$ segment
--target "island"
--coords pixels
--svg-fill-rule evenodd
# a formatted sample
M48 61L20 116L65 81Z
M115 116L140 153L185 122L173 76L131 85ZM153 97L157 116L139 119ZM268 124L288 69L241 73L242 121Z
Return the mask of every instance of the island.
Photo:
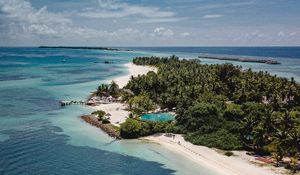
M174 55L170 57L138 57L133 59L133 63L126 64L130 71L130 76L126 76L116 79L109 84L101 84L86 103L96 110L91 114L82 117L85 121L102 129L110 135L118 139L132 139L137 138L156 142L177 153L192 159L199 164L206 165L217 170L222 174L241 174L245 175L258 174L274 174L286 173L286 169L293 174L299 172L300 140L300 84L293 79L281 78L263 71L255 72L250 69L244 70L239 66L235 66L231 64L211 65L203 64L197 59L180 59ZM174 120L161 121L157 120L146 120L142 118L146 114L159 114L165 112L174 116Z
M92 50L102 50L117 51L130 51L132 50L124 49L115 48L103 47L85 47L79 46L81 47L77 46L39 46L39 48L48 49L77 49Z
M259 63L272 64L282 64L279 62L274 60L268 59L263 59L253 58L245 57L241 58L233 56L225 56L213 55L209 55L206 54L198 56L198 58L210 59L217 60L233 61L242 62Z

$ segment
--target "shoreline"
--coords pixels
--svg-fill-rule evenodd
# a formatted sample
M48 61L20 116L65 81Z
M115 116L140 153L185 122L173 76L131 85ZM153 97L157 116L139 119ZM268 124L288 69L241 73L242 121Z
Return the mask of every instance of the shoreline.
M129 115L129 110L128 112L127 107L125 104L118 102L113 102L115 103L103 104L96 106L90 106L93 110L97 111L98 110L102 110L106 112L107 113L111 114L110 119L111 124L117 126L121 123L125 122ZM128 69L129 73L130 74L119 76L121 77L117 77L110 81L115 81L119 86L119 88L123 88L130 80L131 76L135 77L139 75L143 75L149 73L147 72L152 71L157 72L157 68L148 66L144 66L136 65L131 62L123 65Z
M46 49L77 49L92 50L101 50L116 51L131 51L133 50L123 49L108 47L92 47L76 46L40 46L37 48Z
M286 173L283 169L274 167L263 163L256 160L254 156L250 156L246 154L246 151L233 151L235 156L228 157L219 151L218 152L214 149L202 146L194 145L184 140L182 136L176 133L176 139L173 139L162 134L156 134L149 136L140 138L137 140L146 140L157 143L176 154L183 156L202 166L209 168L221 175L251 175L255 174L268 175L281 175ZM126 110L127 106L121 103L112 103L108 104L102 104L98 106L89 106L95 110L102 110L106 112L111 114L110 119L112 125L118 126L128 118L129 112ZM148 66L144 66L136 65L131 62L123 65L129 70L129 74L114 78L113 80L122 88L126 85L132 76L136 76L146 74L150 71L154 71L157 72L157 68Z
M165 136L162 132L161 134L157 134L140 138L140 140L145 140L157 143L169 150L175 153L183 156L193 161L198 164L209 168L221 175L251 175L255 174L266 175L281 175L286 174L285 170L281 168L276 168L272 165L268 165L263 163L256 160L254 156L250 156L246 154L246 151L231 151L235 154L229 157L223 154L223 151L210 148L204 146L194 145L192 143L185 141L183 137L179 134L175 134L175 138Z
M80 118L89 124L98 128L99 128L109 135L109 136L117 139L121 139L120 134L115 131L111 124L103 124L98 121L97 118L91 115L84 115L80 117Z
M128 69L129 73L129 74L114 78L113 81L115 81L119 86L119 88L123 88L130 80L131 76L133 76L135 77L139 75L144 75L151 71L157 72L157 68L156 67L146 66L136 65L131 62L129 63L124 64L124 66Z

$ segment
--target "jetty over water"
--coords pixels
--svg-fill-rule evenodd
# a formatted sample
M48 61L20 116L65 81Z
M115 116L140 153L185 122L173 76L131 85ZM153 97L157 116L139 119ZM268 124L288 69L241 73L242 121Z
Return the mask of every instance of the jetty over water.
M212 55L203 54L203 55L198 56L198 58L210 59L219 60L231 61L244 62L258 63L271 64L282 64L279 62L274 60L268 59L262 59L246 57L242 57L228 56Z
M87 103L84 101L77 101L71 100L73 101L59 101L59 102L61 106L76 105L84 105Z

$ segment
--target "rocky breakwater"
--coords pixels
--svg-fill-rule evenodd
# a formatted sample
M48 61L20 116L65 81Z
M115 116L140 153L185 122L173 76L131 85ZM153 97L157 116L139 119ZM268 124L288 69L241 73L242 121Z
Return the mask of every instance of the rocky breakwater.
M109 123L110 124L104 124L100 121L98 121L98 118L93 116L94 115L85 115L81 116L81 118L82 119L86 122L96 127L101 129L108 134L108 135L117 139L121 139L120 133L116 129L113 125Z

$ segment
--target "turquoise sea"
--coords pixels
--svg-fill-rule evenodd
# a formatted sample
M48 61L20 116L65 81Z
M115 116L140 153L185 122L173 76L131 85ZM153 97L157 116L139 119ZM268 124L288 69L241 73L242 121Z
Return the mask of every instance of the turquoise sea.
M0 48L0 161L0 175L50 175L54 174L61 175L87 174L92 175L167 175L171 174L194 175L217 175L214 171L198 165L186 158L175 154L157 144L134 140L125 140L117 141L109 137L100 130L87 124L79 119L80 115L90 113L92 109L82 106L69 106L62 109L59 105L59 100L85 100L91 91L95 90L100 83L107 82L114 77L126 74L127 70L122 64L129 62L134 56L163 55L169 55L175 53L184 58L193 58L202 52L194 48L187 49L173 48L169 49L163 48L158 49L138 48L128 52L91 50L44 49L36 48ZM300 48L296 48L296 54L280 56L277 52L266 56L279 60L284 64L278 65L266 65L250 63L242 63L246 67L250 67L256 70L267 70L279 76L293 77L300 82L300 54ZM203 63L222 63L219 61L203 60ZM112 64L103 64L107 60L112 61ZM235 52L240 53L237 47ZM224 55L233 53L220 53ZM253 56L264 56L253 54Z

